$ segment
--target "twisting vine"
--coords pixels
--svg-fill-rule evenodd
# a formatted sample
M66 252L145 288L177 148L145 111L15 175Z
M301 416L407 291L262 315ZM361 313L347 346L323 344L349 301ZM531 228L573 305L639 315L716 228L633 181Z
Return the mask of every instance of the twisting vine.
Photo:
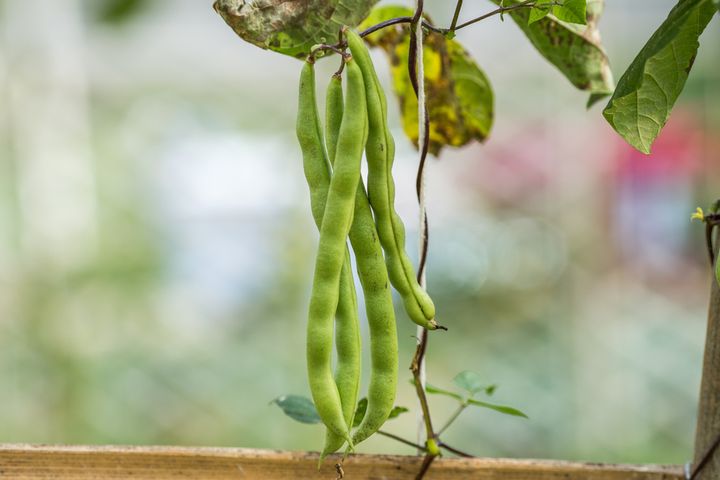
M419 207L419 262L417 274L417 279L422 288L426 288L426 279L425 268L429 244L429 236L424 183L424 175L429 145L429 118L425 95L423 55L423 37L422 20L424 8L424 0L417 0L417 7L411 22L411 29L408 60L408 72L412 86L418 101L418 144L420 153L416 181L416 190ZM426 381L425 368L425 354L427 349L428 333L426 329L418 327L418 344L410 368L413 375L414 382L421 410L421 422L418 438L422 440L422 425L425 430L425 456L420 470L416 478L421 480L434 460L440 453L436 443L434 430L425 388Z

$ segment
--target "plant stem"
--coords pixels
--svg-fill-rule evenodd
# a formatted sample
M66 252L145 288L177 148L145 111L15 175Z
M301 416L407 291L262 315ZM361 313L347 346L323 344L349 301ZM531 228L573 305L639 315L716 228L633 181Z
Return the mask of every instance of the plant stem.
M420 230L419 259L417 273L417 281L424 287L424 274L427 257L429 237L428 224L424 196L424 171L429 149L429 134L430 122L424 90L424 82L422 40L422 32L418 30L417 23L422 15L422 0L418 4L418 8L412 22L408 59L408 71L413 89L418 99L418 145L420 152L420 156L416 180L416 192L420 209Z
M425 475L429 469L433 461L435 460L436 456L432 455L426 455L424 458L423 463L420 470L417 475L415 480L422 480L422 479Z
M393 19L392 19L376 24L361 32L358 34L362 37L369 35L381 29L394 25L412 22L412 17L398 17Z
M405 16L407 17L397 17L374 25L359 33L360 37L364 37L384 28L395 25L409 23L413 23L413 17ZM424 19L421 25L425 28L431 31L438 33L443 33L447 30L436 27Z
M437 27L425 20L422 21L422 26L427 29L433 32L443 34L451 33L496 15L515 10L525 8L531 8L536 5L535 0L527 0L519 4L504 7L500 7L492 11L458 25L456 23L458 19L463 0L458 0L453 20L449 28L443 28ZM399 24L414 23L414 17L404 16L406 17L398 17L384 21L370 27L359 33L362 38L384 28ZM545 4L545 6L562 5L563 4L556 2Z
M458 417L464 410L468 406L467 404L463 402L456 410L447 421L445 424L437 433L438 436L442 434Z
M411 365L410 369L412 373L417 396L419 401L423 417L423 421L428 439L435 436L430 415L429 406L426 393L423 385L420 381L421 362L424 357L427 344L427 330L423 329L423 332L420 337Z
M424 269L428 246L427 216L425 210L425 201L423 176L425 163L427 157L429 141L429 120L424 87L423 42L422 18L424 7L424 0L417 0L417 7L411 23L411 29L408 57L408 70L413 88L418 100L418 144L420 148L420 156L416 184L420 215L420 227L419 250L420 261L417 274L417 280L421 287L425 288L425 276ZM430 411L425 390L424 362L428 339L428 330L420 328L418 345L411 366L416 390L422 413L422 421L425 427L426 454L421 468L417 475L415 480L422 480L435 458L440 453L435 443L436 436L433 428Z
M442 442L438 442L438 446L444 449L461 457L468 458L475 458L475 456L462 451L452 447Z
M453 31L453 33L456 29L457 24L460 12L462 8L463 2L463 0L457 0L455 11L453 17L449 31Z
M435 435L426 394L423 383L421 381L421 368L425 353L428 339L427 330L423 330L411 364L411 371L413 375L416 392L420 405L423 418L423 422L425 427L426 438L434 438Z
M415 448L421 451L426 451L427 449L423 446L398 436L382 430L378 430L377 433L384 436L392 439L404 444Z
M711 266L714 266L715 262L715 256L713 244L713 232L716 227L720 226L720 214L714 213L704 215L704 221L706 225L706 243Z
M491 17L495 15L518 9L525 8L530 8L534 6L534 0L527 0L519 4L506 7L501 7L495 10L458 25L455 29L449 31L456 31L483 20Z

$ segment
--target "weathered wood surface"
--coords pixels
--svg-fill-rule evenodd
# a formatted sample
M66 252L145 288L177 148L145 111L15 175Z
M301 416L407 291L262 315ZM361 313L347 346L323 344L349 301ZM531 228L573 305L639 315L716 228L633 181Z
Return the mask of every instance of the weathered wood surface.
M706 339L702 374L695 441L694 467L698 465L720 436L720 289L714 275L712 275ZM714 452L695 479L700 480L715 480L720 478L720 447ZM716 241L716 257L718 253L717 245L720 241Z
M265 480L310 479L334 480L336 476L334 465L338 456L329 457L319 473L317 469L318 455L313 453L223 448L51 446L31 445L0 445L0 479L158 479L261 479ZM450 479L455 480L678 480L684 479L680 466L587 464L560 461L532 460L484 459L439 459L432 466L426 478L430 480ZM399 480L413 479L421 463L421 457L377 455L351 455L344 462L345 479Z

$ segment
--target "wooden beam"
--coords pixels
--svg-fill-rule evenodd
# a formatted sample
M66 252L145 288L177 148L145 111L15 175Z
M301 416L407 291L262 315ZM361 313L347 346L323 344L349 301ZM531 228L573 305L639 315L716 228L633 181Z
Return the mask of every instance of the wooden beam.
M720 438L720 290L714 276L712 274L710 299L700 394L695 440L693 470L704 461L698 475L695 476L695 480L712 480L720 478L720 448L715 448L714 453L711 451ZM720 245L720 240L715 243ZM715 250L717 256L717 244Z
M160 480L191 479L259 479L268 480L313 479L334 480L336 476L334 465L339 456L331 456L325 462L321 470L317 469L318 455L314 453L225 448L133 447L0 445L0 480L27 480L51 479L64 480L97 479L149 479ZM440 458L433 464L426 478L430 480L628 480L683 480L682 468L678 466L592 464L545 460L471 459ZM343 462L346 479L401 480L414 478L423 457L379 455L351 455Z

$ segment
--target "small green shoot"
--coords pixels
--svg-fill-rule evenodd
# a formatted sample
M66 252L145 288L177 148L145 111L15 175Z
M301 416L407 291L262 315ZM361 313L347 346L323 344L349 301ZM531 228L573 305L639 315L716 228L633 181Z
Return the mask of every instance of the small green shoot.
M425 391L430 394L436 394L446 396L457 400L459 404L457 408L438 432L438 435L442 434L459 416L468 406L476 406L492 410L507 415L525 418L529 418L525 413L518 409L509 406L496 404L477 399L475 396L479 394L483 394L487 396L492 396L498 387L496 384L489 384L483 381L481 375L476 372L470 371L462 371L453 378L453 382L456 386L465 391L461 393L444 389L430 384L426 384ZM412 378L409 383L414 384Z

